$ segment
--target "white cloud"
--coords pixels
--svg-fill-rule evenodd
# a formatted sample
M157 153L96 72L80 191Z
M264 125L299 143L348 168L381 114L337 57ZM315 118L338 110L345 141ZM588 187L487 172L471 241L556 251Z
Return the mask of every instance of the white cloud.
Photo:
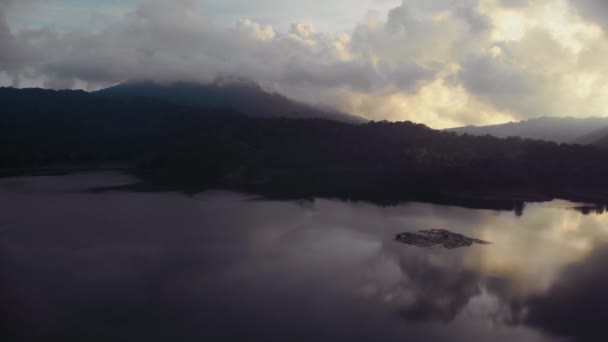
M229 26L224 26L214 13L199 10L201 3L195 0L162 1L145 0L123 17L119 24L100 29L60 32L50 29L13 29L6 22L9 0L0 0L0 83L25 86L38 83L50 88L77 87L93 89L130 79L149 79L167 82L181 80L206 82L225 75L245 77L302 100L337 107L372 119L411 120L426 123L437 128L457 125L495 123L543 115L608 115L608 68L601 57L608 53L608 41L596 21L588 22L584 10L564 0L516 1L495 0L429 1L415 0L404 2L384 14L370 12L347 32L322 29L307 21L294 21L285 29L244 18ZM276 5L275 12L284 7L273 0L260 0L261 9ZM311 6L302 4L303 12L313 13ZM335 10L342 0L329 0ZM260 17L260 12L252 11L252 17Z

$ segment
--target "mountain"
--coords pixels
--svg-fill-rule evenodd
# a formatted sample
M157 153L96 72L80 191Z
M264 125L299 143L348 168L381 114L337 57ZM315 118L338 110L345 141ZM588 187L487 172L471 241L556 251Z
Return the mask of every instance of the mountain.
M543 117L524 121L496 125L484 126L470 126L448 129L447 131L478 136L487 135L503 138L515 136L525 138L551 141L559 143L583 143L581 139L595 132L601 128L608 127L608 118L593 117L582 119L567 117Z
M354 124L322 119L263 118L246 116L228 108L200 109L135 97L109 97L78 91L0 88L0 175L14 175L52 165L89 165L122 164L149 184L192 192L213 188L229 189L285 198L334 197L393 203L404 200L412 200L498 208L515 208L525 201L546 200L556 197L573 200L605 202L608 198L608 153L593 146L565 145L536 140L502 139L486 136L460 136L454 133L434 130L422 125L409 122L374 122Z
M588 137L585 138L587 139L591 139L589 143L587 144L591 144L593 145L604 149L608 149L608 129L603 129L603 130L596 132L592 136Z
M608 147L608 127L603 127L596 130L586 135L581 137L575 141L575 143L593 145L604 148Z
M608 149L608 135L607 135L602 138L597 140L592 144L601 148Z
M0 88L0 169L14 168L35 167L59 163L129 163L146 155L156 153L166 146L178 144L186 137L196 134L203 134L206 126L221 116L223 122L242 115L230 109L194 110L190 108L143 99L118 99L94 95L83 91Z
M127 82L97 92L94 94L117 98L147 98L192 108L205 109L223 107L232 108L248 116L257 117L315 118L320 118L352 123L361 123L367 121L362 118L331 110L327 110L294 101L282 95L266 91L257 84L245 81L217 81L210 84L201 84L181 82L166 85L150 82Z

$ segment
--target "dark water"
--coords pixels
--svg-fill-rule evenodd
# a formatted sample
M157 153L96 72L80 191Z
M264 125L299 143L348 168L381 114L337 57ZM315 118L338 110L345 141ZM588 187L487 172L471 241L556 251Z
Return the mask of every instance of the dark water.
M602 341L608 318L608 215L583 214L566 201L527 205L523 215L413 203L387 209L368 204L320 200L313 202L259 201L245 195L219 192L207 193L192 197L175 193L86 192L89 188L131 183L131 177L109 173L94 173L68 176L0 179L0 341L521 341ZM451 250L410 246L392 240L396 233L426 229L443 228L494 243Z

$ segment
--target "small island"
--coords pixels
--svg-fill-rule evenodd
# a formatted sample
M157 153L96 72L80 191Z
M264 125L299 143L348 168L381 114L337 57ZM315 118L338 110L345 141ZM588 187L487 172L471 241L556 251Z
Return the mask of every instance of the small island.
M396 235L395 240L396 241L413 246L429 248L437 246L447 249L453 249L470 246L474 244L488 245L493 243L482 240L468 237L461 234L455 233L445 229L430 229L428 230L421 230L416 233L405 232Z

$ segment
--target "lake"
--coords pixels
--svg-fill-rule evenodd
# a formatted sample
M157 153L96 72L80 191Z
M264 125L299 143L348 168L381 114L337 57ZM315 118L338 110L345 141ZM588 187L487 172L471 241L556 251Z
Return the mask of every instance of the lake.
M93 172L81 174L0 179L0 341L15 341L427 341L601 341L608 314L608 214L565 201L527 204L521 213L410 203L385 208L369 203L330 200L274 201L243 194L215 191L195 194L114 191L98 192L90 189L135 183L134 177L112 172ZM424 229L444 229L493 243L452 249L422 248L393 241L396 234Z

